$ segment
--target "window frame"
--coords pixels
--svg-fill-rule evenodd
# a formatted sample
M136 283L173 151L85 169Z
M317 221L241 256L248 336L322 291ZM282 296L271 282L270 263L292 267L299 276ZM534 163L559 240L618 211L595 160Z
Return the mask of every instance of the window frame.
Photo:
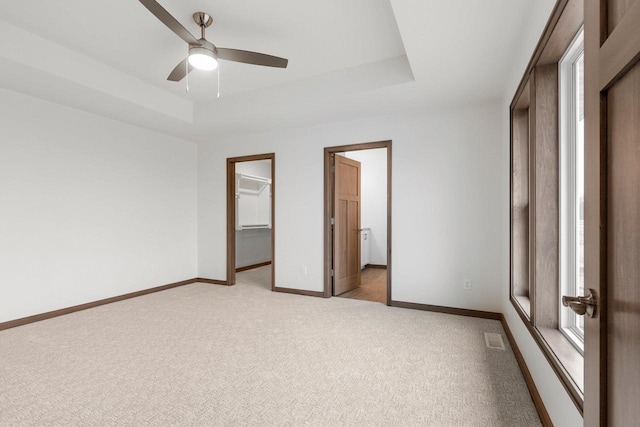
M578 256L575 245L578 236L576 230L577 213L575 204L576 194L577 154L577 142L576 123L577 107L575 102L577 98L575 74L575 66L579 59L584 56L584 31L582 26L559 62L559 119L560 136L559 141L559 162L560 180L559 184L560 232L560 258L559 262L560 284L560 294L558 299L559 313L558 325L561 332L583 356L584 354L584 330L577 327L578 316L568 308L561 305L561 295L578 295L576 269Z
M582 0L558 0L527 66L510 106L510 291L509 298L515 310L545 357L578 410L582 415L584 402L584 357L560 330L560 256L559 159L560 137L559 62L583 25L584 5ZM521 101L528 98L530 115L529 128L529 196L530 222L528 236L518 232L514 216L514 202L518 204L517 192L517 163L514 177L514 148L514 136L516 113L525 107ZM529 270L528 280L529 298L524 297L519 290L524 289L514 278L514 272ZM523 268L519 267L521 251L528 251L528 265ZM529 301L529 310L525 309Z

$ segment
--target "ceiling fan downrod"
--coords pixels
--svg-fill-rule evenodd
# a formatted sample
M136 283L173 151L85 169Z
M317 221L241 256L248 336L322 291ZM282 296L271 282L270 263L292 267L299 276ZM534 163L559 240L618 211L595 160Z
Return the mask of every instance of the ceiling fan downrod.
M204 12L195 12L192 16L197 25L199 25L201 29L201 39L205 39L205 29L212 25L213 21L212 17L208 14Z

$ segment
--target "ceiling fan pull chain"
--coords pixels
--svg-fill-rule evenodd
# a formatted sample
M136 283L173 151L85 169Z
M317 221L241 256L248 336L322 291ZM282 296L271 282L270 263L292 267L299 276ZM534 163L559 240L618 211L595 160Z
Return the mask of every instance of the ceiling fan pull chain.
M185 63L185 67L186 85L186 93L189 93L189 53L189 49L187 49L187 55Z
M219 100L220 96L220 66L218 66L217 69L217 97Z

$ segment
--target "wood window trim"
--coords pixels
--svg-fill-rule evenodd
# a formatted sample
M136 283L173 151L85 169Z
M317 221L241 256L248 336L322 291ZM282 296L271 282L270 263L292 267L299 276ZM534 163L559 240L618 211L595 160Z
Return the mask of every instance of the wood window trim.
M523 296L512 295L511 300L514 305L519 313L530 323L530 317L528 313L530 313L531 302L529 297Z
M550 99L554 85L549 79L558 63L582 25L583 19L583 2L579 0L558 0L553 10L526 69L510 106L510 301L581 414L583 413L584 398L583 391L583 358L579 351L575 349L557 327L558 318L559 274L544 272L541 267L545 262L538 262L536 255L543 250L554 250L551 237L542 235L548 232L549 224L545 223L543 227L536 227L538 221L549 221L549 214L546 219L535 217L546 213L539 208L536 213L537 201L541 205L553 200L553 192L540 195L536 191L536 180L539 166L538 149L548 149L548 138L553 138L547 131L552 125L557 137L558 132L557 114L546 113L548 117L542 117L546 108L538 108L539 103L545 101L540 96ZM525 109L529 110L529 179L528 184L529 234L525 243L529 262L529 295L523 295L522 290L514 294L514 148L514 114ZM552 262L559 263L559 257L546 257ZM548 188L548 179L540 184ZM559 247L559 238L556 227L556 240ZM549 307L550 301L557 301L553 307ZM558 103L556 79L555 98ZM548 290L538 280L544 281ZM539 196L547 199L536 200ZM537 303L547 305L537 307ZM556 124L552 123L555 114ZM553 212L554 206L548 209ZM557 212L560 206L555 206Z

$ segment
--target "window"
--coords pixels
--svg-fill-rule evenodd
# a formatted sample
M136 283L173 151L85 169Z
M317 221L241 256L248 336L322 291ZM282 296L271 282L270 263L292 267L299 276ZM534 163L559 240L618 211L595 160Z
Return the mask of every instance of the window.
M559 63L560 129L560 290L562 295L584 295L584 59L583 32L580 31ZM582 353L584 344L584 318L576 314L568 308L561 306L559 324L561 330Z
M510 299L515 310L548 360L578 409L582 411L584 400L584 327L583 318L561 305L561 295L584 295L584 132L583 83L582 0L567 0L558 2L513 98L511 105L510 196Z

